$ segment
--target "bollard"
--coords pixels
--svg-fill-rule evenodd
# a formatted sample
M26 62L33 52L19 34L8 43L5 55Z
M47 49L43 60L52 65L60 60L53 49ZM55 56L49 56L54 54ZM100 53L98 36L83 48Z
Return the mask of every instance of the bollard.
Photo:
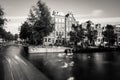
M23 46L25 54L24 52L23 56L27 58L29 54L29 53L28 49L29 51L28 46Z

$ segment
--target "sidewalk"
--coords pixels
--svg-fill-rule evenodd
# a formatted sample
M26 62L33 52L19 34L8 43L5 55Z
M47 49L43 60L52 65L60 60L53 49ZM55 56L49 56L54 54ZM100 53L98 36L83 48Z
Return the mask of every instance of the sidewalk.
M64 53L65 49L71 49L67 47L55 47L57 46L49 47L41 47L35 46L37 47L30 46L28 47L29 53Z

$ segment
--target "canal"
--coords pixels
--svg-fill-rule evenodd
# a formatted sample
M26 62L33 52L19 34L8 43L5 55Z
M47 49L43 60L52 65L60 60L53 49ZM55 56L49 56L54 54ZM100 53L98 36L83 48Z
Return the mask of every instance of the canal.
M120 52L105 52L99 53L101 52L97 52L95 53L87 53L71 54L67 55L64 53L53 53L41 54L30 54L28 58L29 61L41 71L51 80L120 80Z

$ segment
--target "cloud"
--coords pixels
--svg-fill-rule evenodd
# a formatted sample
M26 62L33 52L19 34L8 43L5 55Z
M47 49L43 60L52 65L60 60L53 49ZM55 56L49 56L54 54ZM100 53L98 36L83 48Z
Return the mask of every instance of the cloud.
M79 14L74 15L77 21L78 19L79 23L82 23L88 20L90 20L94 22L95 23L108 24L116 24L120 23L120 17L109 17L103 18L104 13L105 14L103 10L99 9L95 9L97 10L93 10L91 13L83 15Z
M19 32L19 29L21 25L21 23L7 23L9 24L5 25L6 26L6 30L11 32L11 33L15 34Z
M98 10L100 9L96 10L93 10L91 14L91 15L95 17L99 17L103 15L104 11L102 10Z
M104 11L99 9L95 9L97 10L94 10L88 14L76 14L75 17L80 18L92 18L101 17L104 13Z
M14 16L16 17L12 16L8 16L5 18L10 19L26 19L28 17L26 16Z
M9 17L6 17L6 18L8 21L8 23L16 21L14 22L20 22L24 20L26 20L27 16L18 16L12 17L13 16Z
M5 25L6 26L6 30L11 32L11 33L15 34L19 32L19 30L18 32L19 28L24 21L26 20L27 16L17 16L15 17L6 17L8 21L7 22Z
M94 22L94 23L109 24L118 24L119 23L120 25L120 17L114 17L104 18L92 17L95 16L99 16L103 14L103 13L102 9L101 11L99 10L95 10L90 13L92 14L84 15L74 15L77 21L79 21L79 23L82 23L88 21L86 20L90 20ZM9 20L5 26L6 26L6 30L12 32L14 34L19 32L19 30L18 32L19 28L24 21L25 21L27 17L25 16L19 16L15 17L6 17L8 20L9 18Z
M87 22L86 21L90 20L94 22L94 23L107 24L120 24L120 17L109 17L107 18L81 18L83 19L78 18L76 19L80 22L79 23Z

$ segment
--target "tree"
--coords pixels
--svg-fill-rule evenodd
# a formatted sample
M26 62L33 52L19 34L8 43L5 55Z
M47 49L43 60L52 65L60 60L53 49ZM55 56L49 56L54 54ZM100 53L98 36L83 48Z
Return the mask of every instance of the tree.
M3 7L2 9L0 5L0 26L1 28L3 24L4 25L5 20L3 16L4 16Z
M89 45L94 45L95 43L96 38L97 40L97 30L92 29L92 24L95 24L91 21L87 21L86 24L87 22L87 32L86 37L87 35Z
M12 33L10 32L5 32L5 40L8 41L14 40L14 37Z
M32 32L30 26L27 22L24 22L21 27L20 32L20 38L26 40L29 38L29 40Z
M8 33L4 28L4 26L6 19L4 18L4 14L3 7L2 9L0 5L0 38L3 38L5 40L13 40L14 39L13 34L12 35L9 31Z
M6 32L3 28L3 26L5 22L6 19L4 19L4 15L3 8L2 9L0 5L0 38L4 38L5 36L5 32Z
M17 40L18 38L18 34L15 34L14 36L14 40Z
M81 25L73 25L75 24L72 25L73 31L70 31L69 36L70 34L70 41L73 42L74 42L74 44L76 47L78 42L83 42L84 36L84 30Z
M30 39L31 44L35 44L36 45L44 43L43 42L44 37L49 35L53 30L53 25L51 21L51 16L48 8L45 3L44 3L40 0L37 2L37 5L33 7L30 11L30 13L29 17L27 21L29 26L30 26L32 27L28 27L32 30L32 32L29 39ZM28 34L25 32L21 33L23 32L20 33L23 35L24 35L24 37L20 36L20 38L22 38L26 39ZM22 26L21 30L23 28ZM24 34L22 33L26 33Z
M7 41L12 40L14 39L13 33L12 35L11 33L6 31L6 30L1 27L0 28L0 38L2 38Z
M0 34L1 38L4 38L5 34L4 36L5 33L5 30L1 27L0 28Z
M108 45L111 46L114 44L117 37L115 33L114 32L114 26L112 25L108 25L107 24L106 29L103 33L104 37L103 36L104 41L108 42Z

